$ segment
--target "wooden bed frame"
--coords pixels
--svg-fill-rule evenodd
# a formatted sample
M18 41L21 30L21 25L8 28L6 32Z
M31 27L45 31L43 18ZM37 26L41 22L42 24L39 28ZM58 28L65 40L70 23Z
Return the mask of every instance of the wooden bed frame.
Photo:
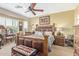
M17 43L20 43L18 45L22 44L24 45L26 44L23 44L22 39L21 41L20 39L21 38L23 38L23 41L32 41L32 48L36 48L35 45L36 47L36 43L38 45L37 48L39 45L37 43L42 44L42 47L38 49L40 49L40 53L39 51L40 54L38 55L47 56L48 54L48 36L44 36L44 38L42 38L35 36L30 35L28 36L21 36L17 37L19 38L18 42L20 40L20 42ZM22 43L21 44L21 42L22 42Z
M55 23L52 24L54 25L38 25L40 26L36 25L36 29L34 30L43 32L47 31L51 31L54 36L56 30Z
M20 35L22 36L17 36L17 45L19 45L19 42L20 38L23 38L23 40L31 40L32 42L32 48L34 48L36 42L40 43L40 41L43 45L43 47L39 49L43 50L42 51L42 53L40 50L40 54L44 56L47 56L48 54L48 36L44 35L44 37L43 38L35 36L33 34L31 35L22 35L24 36ZM55 27L52 25L42 25L44 26L40 25L41 26L36 25L36 31L44 31L42 32L47 31L51 31L52 33L53 35L55 31ZM21 40L21 42L22 42L22 41Z

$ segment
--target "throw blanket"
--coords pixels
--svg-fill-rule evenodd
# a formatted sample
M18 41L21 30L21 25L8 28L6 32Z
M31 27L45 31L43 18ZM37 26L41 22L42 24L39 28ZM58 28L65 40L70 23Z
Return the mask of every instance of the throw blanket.
M53 35L49 35L48 40L48 48L51 52L51 48L53 43L55 39Z

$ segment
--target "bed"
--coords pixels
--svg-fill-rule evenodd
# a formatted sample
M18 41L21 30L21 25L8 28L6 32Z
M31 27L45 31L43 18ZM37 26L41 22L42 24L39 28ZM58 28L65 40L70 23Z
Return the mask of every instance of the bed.
M49 46L50 48L51 46L52 45L54 40L52 40L52 36L54 39L55 27L52 26L54 25L42 25L44 26L41 25L37 26L36 24L36 28L35 31L42 32L43 34L43 36L38 35L34 33L29 35L17 35L17 45L23 44L24 45L34 48L38 49L40 51L40 55L47 56L49 51L48 50ZM47 32L51 32L51 35L47 35L45 34L46 30ZM27 43L26 44L26 42L27 42ZM28 44L28 42L29 42L29 43Z
M41 36L40 35L40 33L39 32L42 32L43 36L46 35L48 36L48 49L51 50L52 45L55 39L54 37L55 35L56 27L53 25L38 25L40 26L36 25L36 31L37 32L35 35ZM39 34L39 35L37 34L39 33Z

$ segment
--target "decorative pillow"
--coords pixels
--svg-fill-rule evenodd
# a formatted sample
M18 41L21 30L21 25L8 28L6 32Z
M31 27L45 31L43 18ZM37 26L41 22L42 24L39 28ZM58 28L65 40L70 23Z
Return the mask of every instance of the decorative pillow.
M44 35L52 35L52 32L50 31L46 31L45 30Z
M35 35L39 36L43 36L43 32L39 31L35 31Z

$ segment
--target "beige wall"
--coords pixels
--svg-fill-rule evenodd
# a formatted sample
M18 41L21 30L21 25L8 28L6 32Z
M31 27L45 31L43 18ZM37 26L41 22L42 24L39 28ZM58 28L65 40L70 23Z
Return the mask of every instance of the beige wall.
M76 19L74 21L74 25L79 25L79 4L75 10L75 15L74 13L75 17L74 19Z
M64 35L65 34L73 34L74 32L73 28L74 24L74 10L69 10L71 11L67 11L53 14L50 15L50 24L53 25L51 24L56 23L56 28L57 26L59 30L59 28L63 28ZM32 31L32 29L35 29L35 25L38 24L39 24L39 17L33 17L35 18L31 18L29 21L29 31Z

